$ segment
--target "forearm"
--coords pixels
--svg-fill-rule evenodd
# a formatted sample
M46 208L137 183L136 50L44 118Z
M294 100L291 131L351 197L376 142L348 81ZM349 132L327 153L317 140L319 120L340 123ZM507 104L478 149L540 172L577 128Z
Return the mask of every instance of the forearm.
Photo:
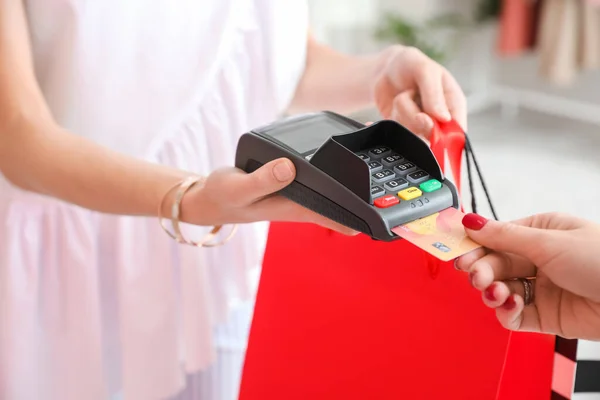
M54 120L37 83L34 71L25 12L22 0L0 0L0 172L13 184L26 190L54 197L90 209L107 213L131 215L156 215L162 197L166 191L184 176L185 172L141 161L109 150L86 139L63 130Z
M309 37L307 44L307 58L305 71L301 79L290 107L291 112L302 112L320 110L329 110L341 113L349 113L373 106L373 86L376 77L382 65L383 57L381 53L365 56L357 56L347 55L336 51L324 45Z
M0 144L0 172L13 184L26 190L46 195L96 211L115 214L155 216L162 198L167 191L187 174L181 171L135 159L109 150L86 139L70 133L51 123L43 121L37 121L33 123L24 122L0 129L10 129L10 133L2 135L3 139Z

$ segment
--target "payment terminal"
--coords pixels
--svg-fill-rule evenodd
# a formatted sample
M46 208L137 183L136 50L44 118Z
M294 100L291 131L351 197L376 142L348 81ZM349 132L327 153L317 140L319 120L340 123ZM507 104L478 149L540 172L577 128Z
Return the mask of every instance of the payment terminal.
M389 241L400 239L391 229L451 207L459 208L459 197L455 186L445 178L439 165L427 143L395 121L383 120L367 126L351 119L328 111L285 118L252 130L242 135L238 143L235 163L236 167L250 173L272 160L283 157L290 159L295 165L296 175L294 182L282 190L279 194L305 207L345 226L365 234L376 240Z

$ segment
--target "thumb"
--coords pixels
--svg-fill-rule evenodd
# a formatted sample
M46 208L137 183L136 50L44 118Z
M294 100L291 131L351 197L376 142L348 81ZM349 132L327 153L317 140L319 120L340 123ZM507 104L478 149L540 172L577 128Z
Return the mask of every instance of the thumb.
M235 188L238 195L243 194L244 202L249 203L254 202L264 197L274 193L282 189L288 185L294 180L296 171L293 163L289 159L281 158L272 161L264 165L255 171L249 174L243 174L236 183Z
M488 220L480 215L471 213L466 215L463 219L462 223L469 237L481 245L489 249L501 252L507 252L522 256L531 260L535 259L546 249L550 243L550 234L545 230L521 225L509 222L501 222L493 220Z

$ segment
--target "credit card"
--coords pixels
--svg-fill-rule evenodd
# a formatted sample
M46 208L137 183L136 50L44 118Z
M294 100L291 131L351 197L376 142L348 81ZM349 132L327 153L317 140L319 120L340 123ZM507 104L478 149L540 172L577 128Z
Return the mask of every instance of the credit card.
M397 227L392 229L394 233L443 261L449 261L478 248L481 246L468 237L462 224L462 218L466 215L459 210L454 208L449 208L442 211Z

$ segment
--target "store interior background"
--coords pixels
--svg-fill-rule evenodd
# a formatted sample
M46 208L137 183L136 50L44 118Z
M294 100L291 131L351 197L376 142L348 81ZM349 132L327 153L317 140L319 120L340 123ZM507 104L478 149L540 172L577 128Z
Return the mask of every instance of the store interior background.
M443 50L446 57L444 64L456 77L467 95L469 108L468 131L496 209L501 219L513 219L540 212L553 211L566 212L600 222L600 69L580 72L571 83L562 86L539 75L539 55L535 50L511 57L502 56L496 51L498 39L498 20L495 19L459 30L458 38L443 32L428 37ZM388 43L377 38L376 33L383 25L386 15L397 15L417 25L441 14L451 12L471 19L479 0L310 0L312 29L316 37L337 49L352 53L373 52ZM481 214L491 216L481 186L476 179L476 194ZM466 181L466 169L463 165L463 180L464 200L469 211L470 198ZM380 117L370 110L355 117L362 120L372 120ZM448 37L454 37L457 45L446 44Z

